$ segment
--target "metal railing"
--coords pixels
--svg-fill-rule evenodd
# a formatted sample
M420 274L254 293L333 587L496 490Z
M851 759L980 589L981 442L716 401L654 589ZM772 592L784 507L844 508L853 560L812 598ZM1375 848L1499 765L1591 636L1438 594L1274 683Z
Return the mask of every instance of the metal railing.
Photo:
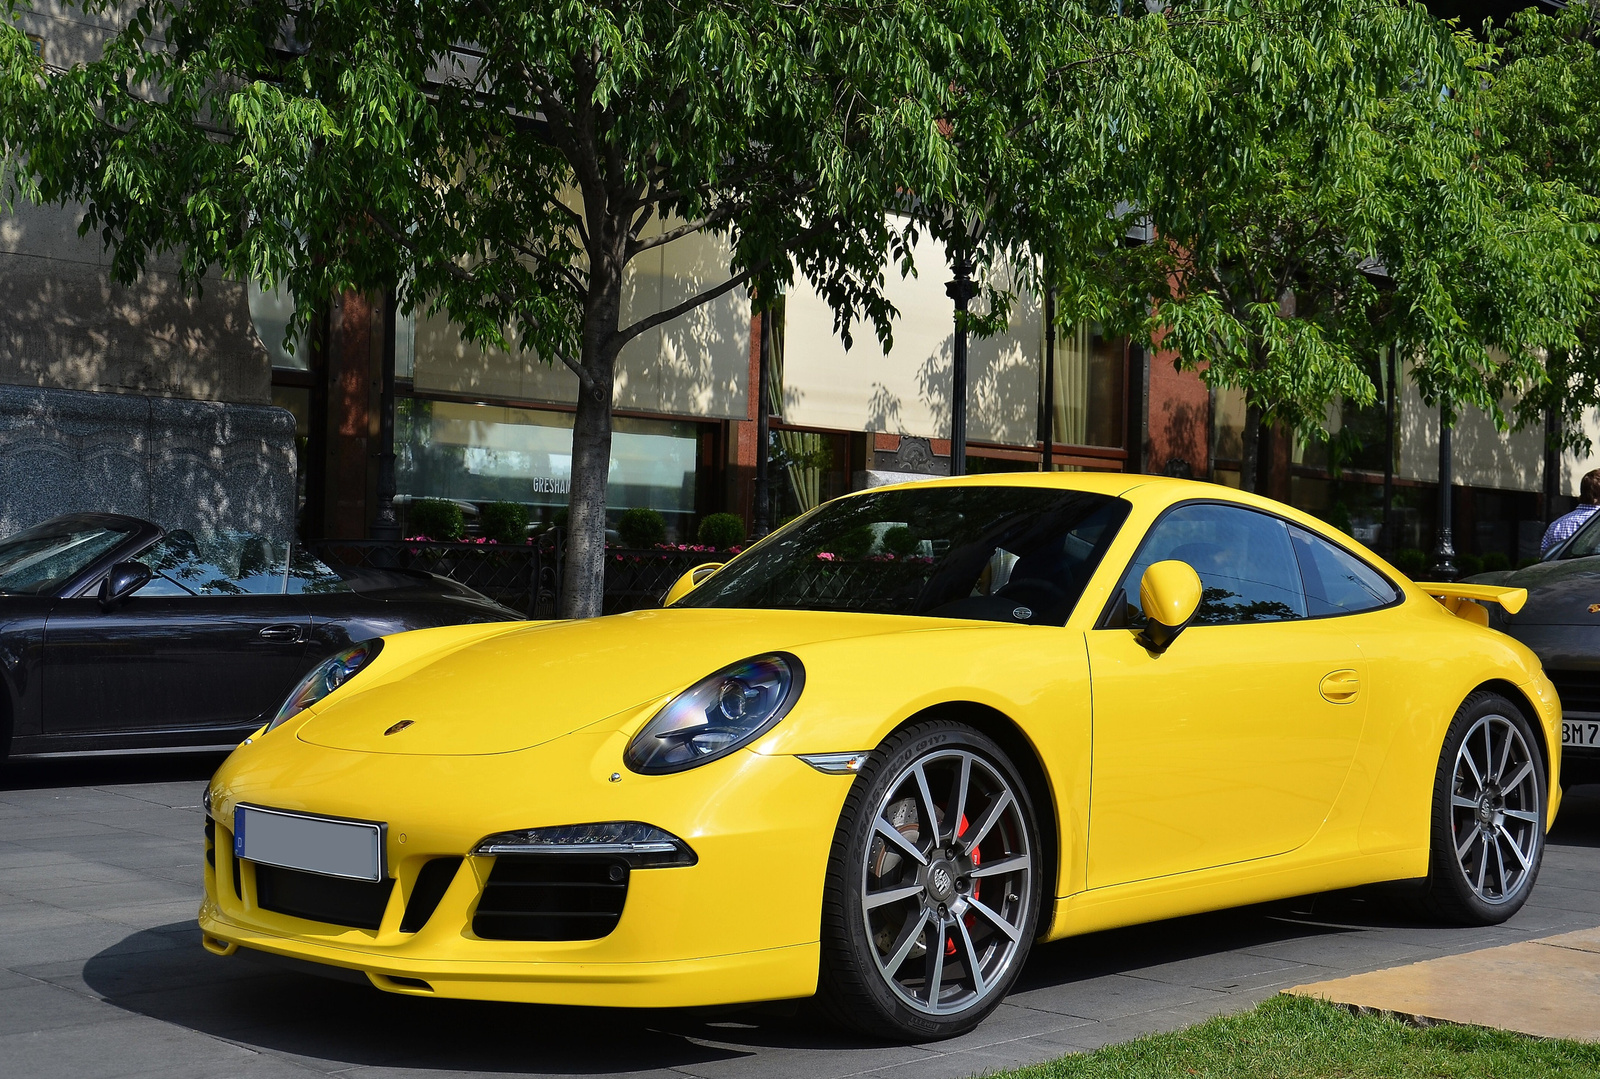
M558 616L564 552L564 534L558 530L545 533L526 545L420 540L323 540L307 542L306 549L335 568L418 570L445 576L531 618L553 618ZM606 550L602 614L613 614L656 606L677 578L695 565L725 560L731 555L671 548L630 549L610 547Z

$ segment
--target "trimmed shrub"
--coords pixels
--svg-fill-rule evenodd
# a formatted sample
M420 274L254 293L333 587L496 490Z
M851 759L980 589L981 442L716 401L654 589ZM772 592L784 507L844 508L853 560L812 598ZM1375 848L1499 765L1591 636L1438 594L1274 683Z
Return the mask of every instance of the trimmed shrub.
M646 507L634 507L623 513L618 521L617 530L624 546L639 549L653 547L665 540L666 524L662 515L656 510Z
M525 544L527 540L527 530L529 519L527 508L520 503L498 501L481 508L480 521L484 537L502 544Z
M1394 566L1409 577L1416 579L1422 574L1427 565L1427 556L1422 550L1415 548L1405 548L1395 551L1391 561Z
M900 558L905 558L915 554L920 546L920 542L910 528L902 524L889 529L882 535L882 544L885 550Z
M700 543L724 550L744 544L746 536L743 521L736 515L729 513L714 513L703 519L697 531L697 538Z
M1479 556L1468 554L1457 554L1455 561L1462 577L1475 575L1484 571L1483 561Z
M870 526L864 524L856 527L843 534L836 542L833 553L844 560L859 560L869 556L875 545L875 535Z
M421 535L436 541L459 541L465 536L465 519L461 507L452 501L437 499L420 499L410 502L407 514L408 529L413 536Z
M1482 572L1508 571L1512 569L1512 563L1510 558L1505 552L1497 551L1483 555L1482 560Z

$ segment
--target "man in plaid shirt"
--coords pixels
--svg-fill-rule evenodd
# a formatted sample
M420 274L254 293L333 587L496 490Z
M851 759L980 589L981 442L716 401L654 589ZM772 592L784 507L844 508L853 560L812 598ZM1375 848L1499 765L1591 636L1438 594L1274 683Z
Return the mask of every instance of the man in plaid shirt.
M1552 522L1547 529L1541 541L1541 556L1553 547L1567 539L1582 527L1600 507L1600 469L1589 471L1582 479L1580 489L1582 502L1576 509Z

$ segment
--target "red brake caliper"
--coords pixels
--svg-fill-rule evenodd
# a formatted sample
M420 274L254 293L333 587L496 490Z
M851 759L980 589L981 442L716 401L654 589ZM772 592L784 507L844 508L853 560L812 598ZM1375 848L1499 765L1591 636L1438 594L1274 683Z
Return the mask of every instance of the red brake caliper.
M956 834L958 838L968 830L969 824L968 818L963 814L960 819ZM971 852L971 859L975 867L982 863L980 849L976 847ZM956 955L956 945L954 939L947 939L946 956L952 956ZM964 921L969 930L975 927L976 921L976 916L970 913L965 916ZM973 879L971 895L977 899L980 882Z

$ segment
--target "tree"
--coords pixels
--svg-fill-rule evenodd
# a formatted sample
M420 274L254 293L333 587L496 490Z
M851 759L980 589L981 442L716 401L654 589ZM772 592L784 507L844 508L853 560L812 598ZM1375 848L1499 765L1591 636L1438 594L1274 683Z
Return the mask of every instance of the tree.
M1537 376L1544 346L1567 335L1581 298L1585 261L1566 202L1546 185L1527 182L1503 152L1488 122L1482 85L1491 54L1471 38L1434 21L1420 6L1356 0L1319 26L1306 81L1321 81L1327 92L1306 97L1298 109L1271 109L1271 96L1256 91L1263 65L1247 52L1206 72L1217 105L1206 115L1180 114L1148 143L1159 158L1140 206L1157 237L1151 244L1080 250L1062 308L1127 327L1147 345L1176 348L1180 360L1214 387L1242 389L1247 407L1240 483L1258 488L1258 434L1263 424L1283 423L1304 438L1324 437L1327 409L1340 398L1368 404L1375 394L1360 357L1397 341L1424 360L1412 370L1427 397L1498 411L1499 392ZM1184 162L1198 151L1203 168L1185 170ZM1221 133L1231 154L1212 152Z
M1512 17L1506 25L1491 30L1490 40L1499 47L1494 81L1488 91L1489 110L1512 164L1565 198L1593 259L1600 240L1600 88L1600 11L1591 5L1573 4L1554 17L1530 9ZM1581 424L1583 413L1600 402L1600 272L1592 261L1587 275L1588 303L1567 346L1552 348L1546 358L1546 378L1534 380L1521 394L1517 410L1519 425L1542 423L1548 412L1560 419L1558 444L1587 453L1592 448Z
M402 307L446 312L469 338L563 362L579 380L563 611L572 617L599 613L613 391L618 352L636 336L738 287L768 291L800 271L840 310L842 331L861 316L887 338L891 309L881 292L881 266L906 252L902 229L880 212L899 190L944 191L952 162L935 126L950 80L942 66L960 29L962 48L982 48L991 22L916 4L626 0L532 4L503 0L418 4L393 0L142 0L98 60L67 70L44 69L14 26L0 28L0 138L22 193L36 201L81 201L111 250L114 276L130 282L152 254L175 249L193 285L209 270L291 287L303 325L323 297L344 289L395 291ZM625 321L621 296L630 264L648 250L703 232L723 236L731 249L728 274L673 307ZM111 11L113 0L80 0L86 10Z

